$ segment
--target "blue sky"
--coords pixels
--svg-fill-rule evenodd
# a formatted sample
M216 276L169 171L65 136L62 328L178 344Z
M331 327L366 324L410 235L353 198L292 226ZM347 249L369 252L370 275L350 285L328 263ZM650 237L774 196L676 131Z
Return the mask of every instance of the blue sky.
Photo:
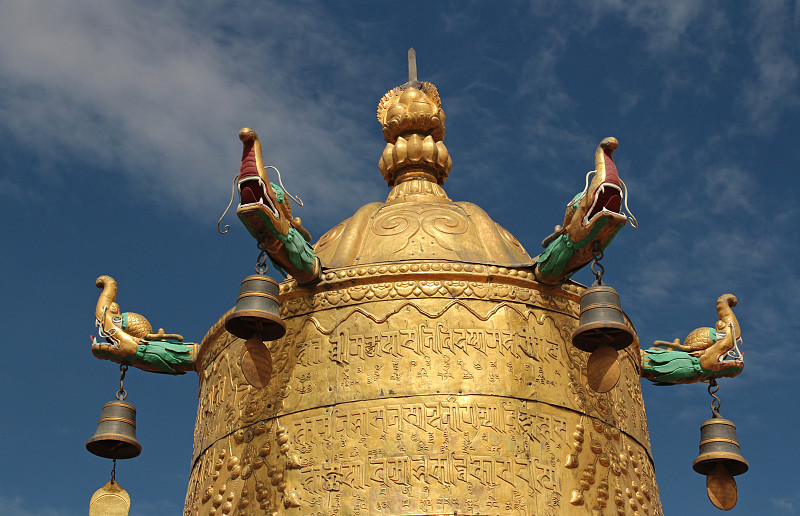
M606 280L617 289L643 343L686 336L693 328L714 324L716 296L729 291L738 296L746 366L739 378L721 380L722 414L735 422L750 472L739 478L739 503L731 514L799 514L796 373L800 359L793 322L800 310L797 227L800 159L800 2L699 2L692 0L537 2L317 2L119 2L6 0L0 4L0 207L4 224L1 265L4 342L0 376L3 415L0 419L0 515L68 516L85 514L91 494L109 479L110 463L84 451L103 404L113 398L119 374L115 365L90 356L96 276L107 273L118 280L121 309L145 314L153 324L197 342L235 299L241 279L251 271L257 254L254 243L233 216L229 235L218 235L215 223L227 203L241 152L237 129L252 126L264 141L265 159L282 170L287 188L307 201L296 213L316 238L367 202L384 200L387 190L376 167L384 145L374 110L383 92L406 81L406 50L416 47L420 79L437 84L447 116L447 145L455 163L445 188L452 199L476 202L518 238L532 255L562 217L564 204L581 188L599 140L614 135L621 143L614 156L641 228L624 228L605 255ZM131 370L125 385L137 409L142 456L119 464L117 478L133 499L132 516L180 514L187 482L197 399L197 376L165 377ZM705 385L662 388L644 386L658 484L665 514L712 514L702 477L692 471L701 423L710 416ZM592 275L583 270L574 279L589 284Z

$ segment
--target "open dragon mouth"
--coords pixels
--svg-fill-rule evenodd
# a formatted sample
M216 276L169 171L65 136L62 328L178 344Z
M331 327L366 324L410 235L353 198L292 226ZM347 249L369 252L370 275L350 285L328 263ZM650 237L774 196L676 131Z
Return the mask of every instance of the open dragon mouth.
M595 218L603 214L614 214L619 216L626 217L621 212L623 192L619 185L609 182L605 182L599 186L595 192L592 205L583 219L583 225L587 226L591 224Z
M240 195L240 203L236 213L242 210L255 209L268 210L274 217L279 218L279 214L277 209L268 193L267 186L259 173L259 167L256 154L256 145L257 137L251 130L243 129L239 133L244 145L238 180L238 187Z
M238 182L238 187L240 195L240 200L239 209L246 208L254 208L263 207L271 212L274 217L278 218L279 214L270 197L266 192L267 187L263 181L258 175L243 177L243 179L240 174L240 179Z
M744 362L743 358L743 354L739 348L739 344L742 343L742 339L738 338L734 343L734 347L724 354L718 358L718 362L723 365L730 366L741 366Z

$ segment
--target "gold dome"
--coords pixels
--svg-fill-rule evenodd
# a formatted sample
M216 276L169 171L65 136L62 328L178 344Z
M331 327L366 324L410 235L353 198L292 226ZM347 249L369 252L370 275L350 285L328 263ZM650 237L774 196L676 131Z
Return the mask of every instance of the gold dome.
M528 266L534 263L520 243L506 230L491 219L480 207L468 202L453 202L441 187L450 172L452 161L443 142L445 116L436 87L431 83L412 80L387 92L379 102L377 114L387 144L379 161L379 168L391 189L385 204L377 202L365 205L352 216L324 234L314 246L315 252L325 267L337 267L404 260L447 260L487 264Z
M337 225L321 237L313 248L325 267L336 267L414 259L425 260L449 260L472 263L507 265L532 265L532 260L521 244L506 230L492 220L486 212L476 205L468 202L453 202L439 185L423 179L413 179L401 183L392 189L385 203L370 203L359 209L353 216Z

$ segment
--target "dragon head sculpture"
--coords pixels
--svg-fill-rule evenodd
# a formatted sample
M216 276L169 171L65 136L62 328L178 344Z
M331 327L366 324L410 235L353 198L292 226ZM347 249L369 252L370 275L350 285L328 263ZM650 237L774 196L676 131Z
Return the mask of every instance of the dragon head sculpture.
M252 129L245 127L239 131L239 138L243 144L243 151L237 184L240 196L240 202L236 212L239 217L256 240L262 242L275 232L287 235L291 217L291 212L288 208L289 217L285 216L289 204L284 205L284 199L278 199L278 193L269 180L268 174L263 162L262 155L261 142L256 132Z
M731 294L724 294L717 299L718 320L713 327L703 327L693 330L684 340L682 345L679 338L671 342L660 340L654 342L654 347L642 351L643 365L642 376L660 385L694 383L720 377L735 377L743 370L744 364L743 354L739 348L742 338L738 320L732 309L737 305L737 298Z
M270 182L267 169L263 162L261 142L256 132L252 129L245 127L239 131L239 138L243 144L243 152L237 182L240 197L240 201L236 214L248 231L257 241L261 249L267 253L274 264L283 272L290 274L303 284L317 281L319 277L320 265L308 243L312 236L303 228L301 220L293 217L287 194L282 187Z
M562 226L556 226L555 231L542 243L546 250L537 258L536 275L540 281L550 284L556 284L591 261L598 246L602 250L610 243L618 232L627 223L627 216L621 212L625 197L624 185L620 179L611 154L618 146L617 138L609 137L601 141L595 153L595 171L588 173L585 189L571 200L567 207ZM590 182L589 175L593 175Z
M582 240L593 233L596 228L600 227L593 239L608 244L613 236L627 222L627 217L621 212L624 193L617 170L612 158L612 153L618 146L617 138L609 137L601 141L595 153L595 161L596 171L592 179L583 192L575 197L568 207L565 216L563 227L573 241Z

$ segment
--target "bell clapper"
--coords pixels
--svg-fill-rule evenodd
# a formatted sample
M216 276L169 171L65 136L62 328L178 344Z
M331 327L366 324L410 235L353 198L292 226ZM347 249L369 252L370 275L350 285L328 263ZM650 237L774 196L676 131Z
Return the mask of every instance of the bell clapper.
M735 506L738 500L738 493L735 479L731 473L719 462L712 471L707 476L706 485L708 498L715 507L722 510L730 510Z
M90 501L89 516L124 516L128 515L131 504L130 496L114 479L114 474L112 469L112 479L105 485L94 493Z
M587 362L587 383L592 390L599 393L604 393L614 388L620 379L621 369L618 357L618 350L607 344L600 344L591 354Z

